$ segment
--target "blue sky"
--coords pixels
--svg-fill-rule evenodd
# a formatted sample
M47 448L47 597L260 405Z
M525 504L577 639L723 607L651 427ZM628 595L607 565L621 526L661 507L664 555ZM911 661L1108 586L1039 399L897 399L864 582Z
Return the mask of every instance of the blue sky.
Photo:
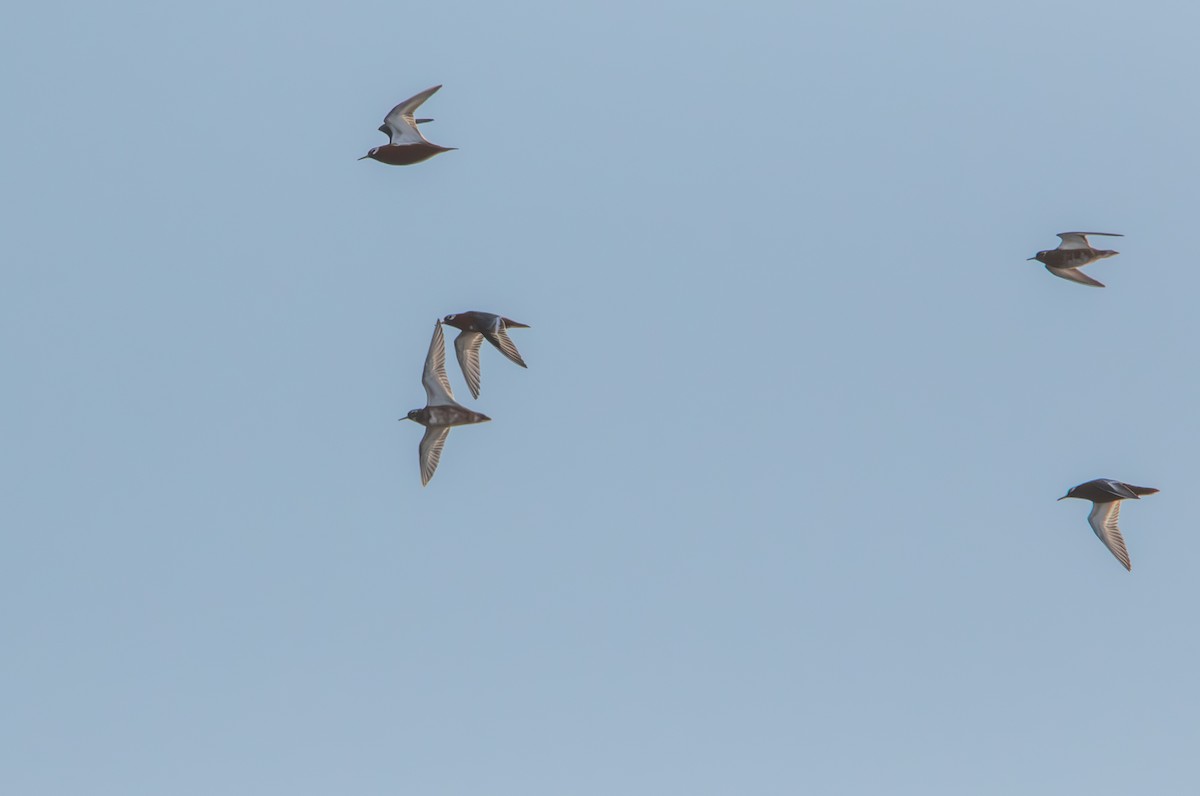
M25 794L664 794L1185 792L1197 782L1197 543L1189 487L1195 481L1197 272L1189 252L1197 198L1196 6L1183 3L613 3L24 4L0 31L6 257L0 299L0 499L4 552L0 559L0 791ZM452 432L435 479L422 490L415 455L421 429L395 420L425 402L419 376L435 317L470 309L500 312L532 326L512 333L528 371L484 349L481 410L494 422ZM385 140L375 129L392 104L438 82L428 137L459 150L407 169L354 160ZM1086 526L1087 504L1054 500L1070 486L1103 475L1163 490L1121 512L1134 570L1126 574ZM1027 258L1071 228L1121 232L1120 256L1089 267L1105 291L1057 280Z

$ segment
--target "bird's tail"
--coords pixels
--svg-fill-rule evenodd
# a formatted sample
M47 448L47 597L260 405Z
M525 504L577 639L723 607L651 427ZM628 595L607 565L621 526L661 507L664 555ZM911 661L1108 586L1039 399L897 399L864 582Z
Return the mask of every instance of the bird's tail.
M502 318L506 327L513 328L530 328L529 325L517 322L507 318Z
M1154 488L1144 487L1128 485L1133 492L1139 496L1155 494L1161 490Z

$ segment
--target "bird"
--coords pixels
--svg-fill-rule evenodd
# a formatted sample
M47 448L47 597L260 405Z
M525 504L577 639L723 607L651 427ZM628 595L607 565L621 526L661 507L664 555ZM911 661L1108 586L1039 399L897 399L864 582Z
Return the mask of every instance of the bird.
M1089 481L1069 489L1066 495L1058 499L1077 498L1091 501L1094 505L1088 517L1088 522L1097 536L1127 570L1131 570L1130 558L1118 525L1121 501L1127 499L1138 499L1142 496L1160 492L1157 488L1136 486L1111 479L1100 478Z
M462 406L455 401L445 369L445 348L441 320L436 323L433 336L423 369L422 380L427 396L427 404L424 408L411 410L402 420L411 420L420 424L426 429L419 445L419 457L422 485L426 486L437 468L444 443L452 427L489 421L489 417Z
M1094 249L1087 240L1086 235L1095 235L1121 237L1124 235L1116 233L1084 232L1064 232L1057 235L1062 241L1056 249L1039 251L1035 256L1027 259L1041 261L1050 273L1061 278L1077 282L1081 284L1104 288L1104 284L1082 273L1079 268L1101 259L1118 255L1118 251Z
M446 315L443 322L461 330L455 341L457 358L473 397L477 399L480 393L480 371L479 350L485 338L509 359L524 368L528 367L507 334L507 328L529 328L527 324L519 323L499 315L476 311Z
M437 85L417 94L394 107L387 115L383 123L378 129L389 136L389 144L370 149L368 153L357 160L370 158L389 165L408 165L421 162L443 152L457 149L453 147L445 147L431 143L420 132L417 125L434 121L431 119L415 119L414 114L417 108L443 86Z

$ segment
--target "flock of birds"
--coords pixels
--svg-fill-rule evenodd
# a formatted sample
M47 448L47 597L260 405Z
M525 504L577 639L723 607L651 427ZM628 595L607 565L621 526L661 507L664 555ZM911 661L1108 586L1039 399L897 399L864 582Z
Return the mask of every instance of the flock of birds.
M436 470L445 441L452 427L489 421L489 417L464 407L455 400L445 369L445 348L442 324L446 323L462 330L455 340L456 354L473 397L477 399L480 391L479 350L484 337L516 364L527 367L506 333L507 327L528 327L491 313L474 311L450 315L436 322L433 336L423 369L422 381L428 399L425 408L411 410L404 419L412 420L426 427L419 445L419 456L422 484L426 485Z
M426 428L418 448L422 485L426 485L435 473L446 438L452 427L489 421L488 417L456 402L445 370L445 347L442 323L461 329L455 341L456 355L473 398L478 398L480 390L479 352L484 338L520 367L527 367L507 333L507 328L529 328L497 314L475 311L449 315L436 323L421 379L427 395L427 406L410 411L405 418L421 424ZM371 159L390 165L413 165L455 148L430 143L417 127L434 120L415 118L415 110L441 88L440 84L421 92L392 108L378 129L390 137L388 144L370 149L361 159ZM1118 523L1121 501L1159 492L1155 488L1135 486L1112 479L1098 478L1073 487L1060 499L1077 498L1094 503L1087 520L1097 536L1128 571L1132 566ZM1051 274L1080 284L1104 288L1103 284L1079 270L1095 261L1117 255L1116 251L1095 249L1088 240L1088 235L1120 237L1117 233L1087 232L1059 232L1060 243L1055 249L1044 250L1027 259L1042 262Z

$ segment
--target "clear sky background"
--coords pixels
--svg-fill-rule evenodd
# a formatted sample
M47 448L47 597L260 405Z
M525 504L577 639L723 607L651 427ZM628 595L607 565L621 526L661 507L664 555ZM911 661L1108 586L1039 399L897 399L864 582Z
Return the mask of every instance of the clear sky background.
M1106 794L1194 792L1200 777L1200 547L1195 516L1200 271L1193 242L1200 181L1196 3L1050 2L611 3L26 3L8 10L0 36L0 187L5 217L0 312L0 792L25 796L413 794ZM455 364L449 374L460 397L494 422L453 431L432 484L420 487L416 425L396 420L425 401L419 378L435 318L468 309L497 311L533 327L512 333L528 371L484 347L482 399L472 402ZM446 87L422 108L432 141L461 148L407 169L354 160L386 139L375 130L394 103L438 82ZM1074 484L1103 475L1163 490L1121 512L1134 570L1127 574L1086 526L1088 503L1054 500ZM1107 290L1057 280L1028 258L1074 228L1127 234L1097 241L1122 253L1087 269Z

